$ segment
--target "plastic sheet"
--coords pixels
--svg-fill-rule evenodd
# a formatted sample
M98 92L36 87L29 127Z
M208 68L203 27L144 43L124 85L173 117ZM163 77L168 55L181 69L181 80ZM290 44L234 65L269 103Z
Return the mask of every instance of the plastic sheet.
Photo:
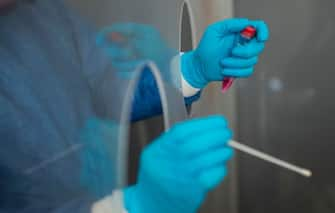
M0 134L2 145L0 153L0 211L11 212L89 212L94 203L113 192L126 186L127 174L128 135L130 121L148 117L163 111L166 129L176 122L186 118L184 99L180 91L179 51L179 20L182 2L178 0L112 1L101 1L98 9L102 11L107 10L110 6L119 7L119 13L111 14L110 23L102 23L105 27L100 33L89 26L91 16L81 14L66 3L50 0L39 0L35 1L20 1L6 8L5 14L1 18L1 53L2 57L0 81ZM134 10L143 10L143 16L132 16ZM153 19L152 13L162 13L161 19ZM152 4L160 7L160 11L152 11Z

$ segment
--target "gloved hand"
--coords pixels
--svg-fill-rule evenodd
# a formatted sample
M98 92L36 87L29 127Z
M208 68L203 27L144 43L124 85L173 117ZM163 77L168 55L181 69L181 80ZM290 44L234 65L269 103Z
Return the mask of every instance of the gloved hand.
M228 129L226 120L220 116L212 116L205 118L192 120L187 122L178 124L171 129L147 147L143 152L141 156L139 173L136 185L130 187L124 190L124 194L125 206L130 213L193 213L198 209L204 200L208 191L215 188L223 180L227 173L226 163L233 155L233 150L227 146L227 142L232 138L232 132Z
M117 71L128 74L132 72L140 65L150 60L156 63L156 64L161 70L165 70L165 66L171 65L169 63L172 57L178 53L174 52L169 47L167 43L163 38L158 30L152 26L143 24L133 23L119 23L110 26L102 30L98 35L96 40L99 47L104 49L104 50L108 55Z
M218 22L208 27L198 47L193 51L185 53L182 57L182 73L187 82L192 86L196 88L203 88L212 81L220 81L224 79L224 77L233 77L237 78L250 76L253 72L253 66L257 63L259 54L261 53L264 48L265 43L268 39L269 35L268 29L266 25L263 21L251 21L247 19L230 19L220 22ZM244 45L238 45L238 39L242 30L248 26L252 26L256 28L257 32L257 36L248 43Z

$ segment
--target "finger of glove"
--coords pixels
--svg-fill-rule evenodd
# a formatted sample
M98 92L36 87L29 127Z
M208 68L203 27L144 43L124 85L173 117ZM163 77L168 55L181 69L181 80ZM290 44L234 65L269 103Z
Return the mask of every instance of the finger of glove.
M216 187L223 181L227 174L227 170L225 166L218 166L220 167L215 167L211 169L205 171L201 173L198 179L200 183L205 189L210 190L214 189Z
M258 60L258 59L257 55L256 57L247 58L243 58L231 57L223 59L220 63L223 68L233 68L231 69L238 68L248 68L252 67L257 64Z
M130 61L120 62L115 61L113 64L113 69L114 67L117 72L134 72L138 67L142 66L145 62L144 60L128 60Z
M155 33L153 32L158 32L156 29L149 25L136 23L117 23L103 29L99 34L103 36L109 40L113 39L113 38L109 36L113 33L118 33L126 39L126 41L130 39L133 39L137 37L144 37L148 35Z
M253 73L254 69L252 66L251 68L239 69L225 69L223 70L223 74L226 76L242 78L250 77Z
M223 35L235 33L238 33L248 26L250 25L250 21L248 19L240 18L236 18L232 19L228 19L223 21L218 22L211 26L211 28L215 29L219 34Z
M257 34L257 40L260 42L264 42L268 40L269 38L269 30L267 25L264 21L258 20L260 21L251 21L250 24L254 27L256 28Z
M101 31L98 34L96 38L96 43L99 47L108 48L119 46L120 47L124 47L130 44L135 37L136 39L136 33L138 33L134 24L127 23L123 24L119 23L120 24L115 24L109 27L105 28Z
M115 46L110 46L108 47L103 49L109 58L114 61L114 60L119 61L128 61L133 60L134 55L132 50L128 48L122 48Z
M112 45L125 45L128 41L128 36L120 32L114 31L114 30L110 28L106 28L99 32L96 38L96 42L97 46L102 47L108 47Z
M178 149L181 154L186 158L191 158L195 156L200 155L206 152L210 152L221 147L226 147L228 143L228 142L232 137L232 132L228 129L226 127L225 127L218 128L210 130L201 130L204 131L202 134L197 134L189 135L188 138L185 138L182 143L178 144Z
M229 147L224 147L214 150L213 150L198 156L195 158L189 160L187 164L190 172L193 174L205 171L206 170L214 167L221 166L223 165L233 157L234 153L233 149Z
M132 23L117 23L103 29L99 34L100 37L104 37L106 41L106 38L110 38L109 37L113 32L118 33L119 33L123 36L128 37L133 35L137 32L138 28L138 27L136 24ZM108 42L109 39L107 39Z
M264 49L265 46L263 42L258 42L256 39L252 40L248 43L245 45L239 45L232 49L232 56L243 58L249 58L258 56Z
M169 129L165 135L167 137L171 139L176 139L181 142L182 142L183 139L184 141L186 136L190 136L206 134L207 130L215 129L215 128L219 129L226 128L228 124L227 120L222 116L207 116L209 117L193 119L188 121L179 123L175 125L170 129Z

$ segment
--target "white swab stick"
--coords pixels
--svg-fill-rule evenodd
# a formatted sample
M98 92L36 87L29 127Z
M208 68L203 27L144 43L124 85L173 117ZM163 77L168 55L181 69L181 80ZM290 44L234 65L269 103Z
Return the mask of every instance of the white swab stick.
M274 164L287 169L291 171L295 172L301 175L306 177L310 177L312 176L312 172L311 171L294 165L264 153L247 146L235 141L231 140L229 143L230 146L235 149L240 151L251 155L258 158Z

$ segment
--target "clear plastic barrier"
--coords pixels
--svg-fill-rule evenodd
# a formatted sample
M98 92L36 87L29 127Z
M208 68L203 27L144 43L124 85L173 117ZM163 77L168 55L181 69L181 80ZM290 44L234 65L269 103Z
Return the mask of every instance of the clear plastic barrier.
M135 1L131 0L85 1L65 1L46 0L26 1L22 0L1 5L1 47L0 52L2 59L0 81L0 134L2 145L0 153L0 176L1 184L0 211L9 212L90 212L97 203L117 189L125 188L127 177L128 131L130 121L148 118L154 111L158 115L164 108L165 127L167 128L175 122L186 118L184 100L180 92L179 59L179 22L182 0L151 0ZM84 9L91 3L99 12L93 14ZM114 13L108 13L112 6Z

